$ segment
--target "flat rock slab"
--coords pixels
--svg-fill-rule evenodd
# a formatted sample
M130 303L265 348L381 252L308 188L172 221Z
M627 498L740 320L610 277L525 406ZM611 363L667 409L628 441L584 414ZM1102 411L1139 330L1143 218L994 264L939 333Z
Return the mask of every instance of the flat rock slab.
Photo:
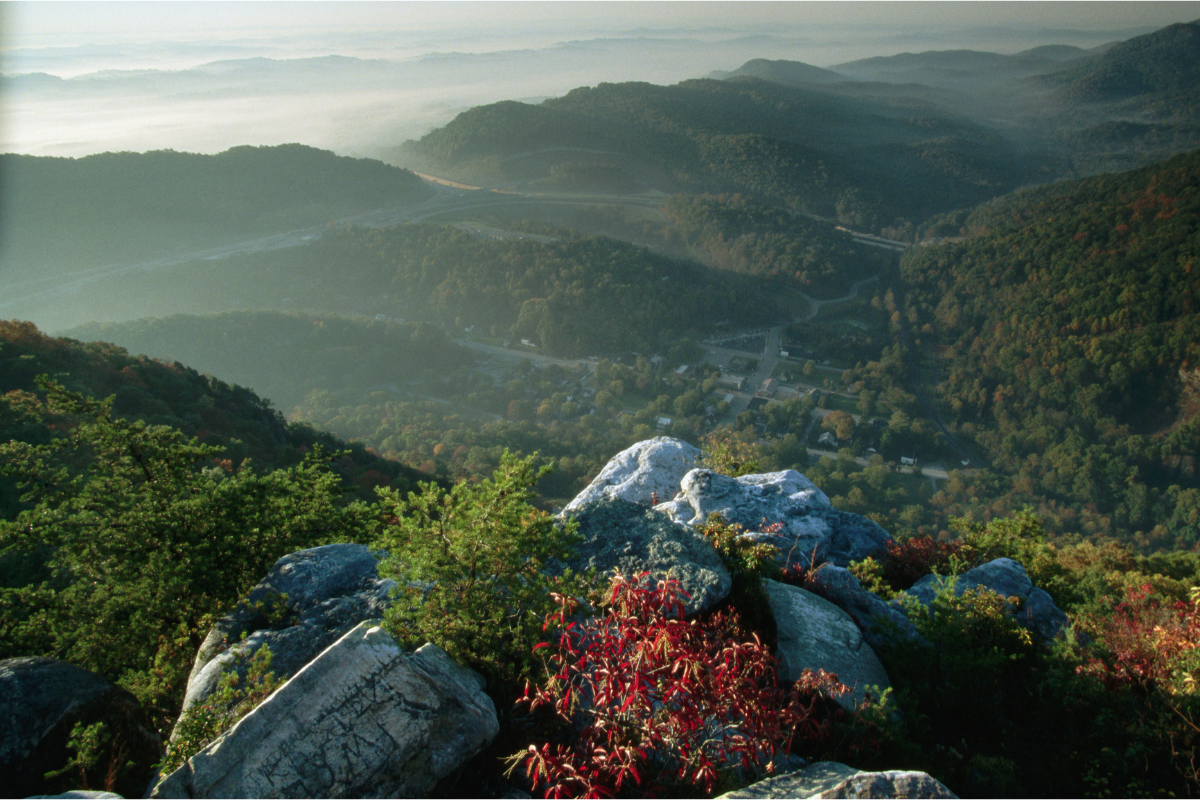
M617 572L627 577L649 571L655 579L674 577L689 596L684 605L690 613L710 608L725 598L731 589L732 579L715 548L702 534L687 526L673 521L649 508L618 499L592 502L562 513L577 520L583 540L578 557L571 565L578 570L595 569L600 577Z
M572 512L585 505L607 499L617 499L645 506L652 506L655 500L670 501L679 490L682 478L695 467L701 451L690 444L670 437L656 437L636 444L619 453L611 459L592 482L563 509L563 513Z
M272 650L272 671L280 681L291 677L338 639L365 619L380 618L388 603L393 581L378 578L376 554L359 544L334 544L300 551L283 556L248 594L248 600L219 620L202 643L193 666L182 710L203 702L216 691L222 676L232 670L244 676L252 655L265 643ZM275 620L258 608L263 605L274 608Z
M957 798L944 785L924 772L906 771L864 772L837 762L818 762L798 771L759 781L743 789L724 794L719 798L807 798Z
M860 772L833 787L812 795L813 799L840 798L958 798L943 784L925 772L892 770L881 772Z
M859 773L857 769L838 762L824 761L815 763L796 771L758 781L744 788L720 795L717 800L749 798L807 798L834 787L851 777Z
M126 750L125 759L133 762L133 767L121 773L116 788L123 793L140 796L151 777L155 763L161 759L162 747L160 737L152 730L139 703L133 695L99 675L54 658L23 657L0 661L0 756L0 797L20 797L61 791L79 779L77 774L47 780L44 773L64 767L74 754L66 748L72 728L78 723L86 726L102 721L115 742ZM89 773L89 779L103 784L106 763Z
M802 588L764 579L763 585L777 628L777 653L780 679L791 681L798 680L805 669L816 671L820 669L837 674L839 681L851 688L850 692L836 699L838 704L851 711L865 699L868 687L878 687L875 697L891 686L887 673L856 623L847 613L832 603Z
M451 660L441 649L429 643L413 653L402 652L390 635L372 622L364 622L345 635L227 732L158 784L151 796L164 798L277 797L408 797L426 795L440 779L454 771L489 744L499 729L493 701L483 691L483 677Z

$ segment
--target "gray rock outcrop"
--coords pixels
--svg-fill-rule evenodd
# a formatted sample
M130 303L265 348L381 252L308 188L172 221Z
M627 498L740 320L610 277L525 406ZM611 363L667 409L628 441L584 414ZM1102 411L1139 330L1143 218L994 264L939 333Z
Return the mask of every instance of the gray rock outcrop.
M782 680L796 681L805 669L836 673L840 681L852 690L836 699L840 706L851 711L865 699L867 687L878 687L875 697L891 686L887 673L855 622L847 613L829 601L799 587L764 579L763 585L777 629L777 656L779 660L778 674Z
M656 580L674 576L689 596L684 602L689 612L697 612L711 607L725 598L731 589L732 579L713 545L702 534L687 526L673 521L649 508L618 499L610 499L581 505L564 514L577 520L583 540L578 557L571 565L578 570L593 568L602 576L616 571L628 577L649 571Z
M0 661L0 720L4 721L0 739L0 795L14 797L61 792L80 777L73 773L60 779L45 779L45 773L64 767L72 757L67 746L72 728L78 723L88 726L102 721L114 743L126 750L125 760L133 761L133 768L119 772L115 789L123 795L140 797L162 753L162 741L150 726L136 698L101 676L54 658L25 657ZM98 764L90 779L103 786L108 763Z
M393 581L378 578L376 557L367 547L355 544L333 544L292 553L279 559L267 574L250 592L247 600L216 623L200 647L189 680L183 706L184 711L208 698L216 689L223 674L232 669L244 673L250 657L265 643L272 651L272 671L280 681L290 677L363 620L382 617Z
M866 642L875 650L895 644L898 639L920 638L915 626L901 610L889 604L873 593L863 588L858 580L848 569L827 563L811 577L813 589L847 613L858 626Z
M564 508L563 512L571 512L583 506L600 500L615 499L646 506L652 505L655 495L659 501L670 501L679 490L682 478L696 466L696 460L701 454L700 450L680 440L668 437L658 437L638 443L615 455L588 486Z
M890 770L881 772L859 772L840 783L812 796L821 800L836 798L958 798L943 784L925 772Z
M720 798L933 798L957 798L951 791L940 782L923 772L907 771L864 772L840 763L828 761L815 763L801 770L759 781L743 789L723 794Z
M429 643L413 653L403 652L383 629L365 621L339 639L237 724L157 785L151 796L159 798L278 797L419 797L489 744L499 729L493 702L483 691L483 677L451 660L441 649Z
M777 546L781 562L808 564L811 560L826 561L842 566L871 555L881 555L891 536L878 525L865 517L833 509L827 496L804 476L794 470L743 476L735 479L704 469L694 469L684 476L677 499L657 506L656 511L684 524L698 525L714 513L745 528L749 538ZM767 533L762 530L769 526L778 526L777 532Z
M1015 597L1021 601L1019 610L1014 610L1014 618L1032 633L1036 641L1045 642L1052 641L1069 626L1069 620L1064 612L1056 606L1052 599L1044 590L1034 587L1023 565L1009 558L998 558L957 576L955 584L955 595L961 595L970 588L982 587L994 591L1006 598ZM938 575L926 575L906 591L927 607L933 600L941 581L947 580Z

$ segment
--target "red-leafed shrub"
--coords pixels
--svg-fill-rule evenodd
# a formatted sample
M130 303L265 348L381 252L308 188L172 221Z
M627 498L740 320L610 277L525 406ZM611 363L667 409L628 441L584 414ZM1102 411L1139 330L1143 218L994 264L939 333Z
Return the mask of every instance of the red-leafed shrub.
M953 559L960 554L961 546L959 541L941 542L927 536L912 538L902 542L892 540L887 543L887 552L882 560L883 578L895 590L902 591L912 586L917 580L935 571L941 574L947 574L953 571Z
M678 790L709 793L739 774L750 778L773 770L772 760L804 744L817 745L829 738L837 712L830 713L822 697L846 692L833 674L808 673L788 691L779 686L773 657L757 636L746 637L738 627L736 615L716 613L703 620L685 620L680 588L673 580L651 585L645 573L634 580L615 579L604 617L583 623L569 622L574 603L559 596L560 611L546 622L563 631L549 659L554 673L544 688L527 687L522 704L552 710L566 725L569 741L532 746L513 757L514 766L522 763L535 788L549 797L594 797Z
M1194 796L1200 788L1200 613L1196 589L1192 589L1192 603L1164 602L1153 595L1149 583L1126 589L1126 599L1113 607L1109 615L1094 615L1087 621L1099 644L1076 670L1078 676L1096 678L1107 690L1111 706L1128 708L1122 721L1137 747L1151 755L1146 770L1150 774L1150 763L1165 761L1182 779L1188 796ZM1170 783L1156 775L1165 787Z
M1153 596L1151 585L1127 588L1126 600L1114 606L1111 615L1093 618L1091 626L1105 646L1106 654L1090 658L1078 671L1098 677L1110 688L1129 686L1149 690L1160 690L1170 694L1193 694L1200 690L1194 683L1195 651L1200 645L1200 613L1196 605L1179 602L1164 604Z

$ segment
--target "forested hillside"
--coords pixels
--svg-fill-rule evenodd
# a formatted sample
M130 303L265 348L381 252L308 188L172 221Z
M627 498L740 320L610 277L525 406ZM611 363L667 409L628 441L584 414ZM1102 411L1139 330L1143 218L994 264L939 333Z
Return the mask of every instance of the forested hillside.
M854 244L849 235L801 216L790 214L740 195L674 195L664 204L663 211L675 226L680 238L707 262L720 268L785 282L806 290L837 296L844 294L855 280L877 273L890 263L891 256Z
M124 349L104 342L84 343L46 336L29 323L0 321L0 393L22 400L16 405L0 404L0 441L14 440L42 445L51 440L60 426L53 418L18 411L36 396L44 396L34 381L40 375L49 375L70 390L98 399L114 396L113 411L120 418L143 420L153 425L165 425L197 438L201 444L221 447L230 467L250 458L255 471L296 465L318 445L330 452L349 449L349 455L333 465L347 487L368 495L370 485L394 485L402 489L414 486L419 473L370 454L362 446L352 446L307 426L288 423L270 403L247 389L197 372L177 362L161 362L131 354ZM18 509L13 482L0 476L0 516L9 517Z
M668 87L639 83L609 84L577 89L536 106L506 101L469 110L447 125L402 148L399 157L457 177L493 181L542 176L552 163L610 160L616 169L635 171L645 187L664 191L739 192L792 210L819 214L861 227L902 226L905 220L915 223L936 212L973 204L1026 183L1050 179L1060 171L1054 160L1017 152L997 133L926 104L892 104L748 79L689 81Z
M447 375L471 361L465 350L450 343L440 329L429 325L356 320L333 316L314 316L292 313L247 311L201 316L180 315L121 323L85 325L67 332L67 336L85 341L110 341L132 352L184 363L252 389L287 413L312 391L338 388L359 390L386 384L404 384L431 371Z
M1184 24L1174 24L1153 33L1118 43L1101 54L1074 62L1064 69L1044 76L1043 81L1058 88L1062 96L1076 102L1095 103L1136 99L1127 107L1164 116L1194 121L1200 108L1194 90L1200 79L1200 21Z
M347 228L333 230L304 246L201 262L108 282L80 302L102 306L119 319L238 308L281 309L434 322L461 329L474 326L494 337L528 339L549 354L574 356L625 352L666 353L682 339L709 333L721 322L734 328L766 324L780 318L774 292L760 281L668 257L612 239L557 230L558 238L532 236L490 239L451 226L416 224L385 229Z
M936 391L953 430L984 448L998 477L986 490L997 512L1031 503L1060 530L1111 534L1154 546L1190 547L1200 541L1200 484L1195 471L1200 438L1197 371L1200 361L1200 153L1187 154L1142 170L1077 181L1015 195L976 210L964 218L965 241L913 249L902 259L906 320L944 372Z
M421 180L408 171L371 160L349 158L297 144L268 147L239 146L216 155L159 151L143 153L104 153L76 159L0 154L0 172L4 177L0 198L0 252L6 280L48 277L72 267L99 267L118 259L154 258L180 249L221 244L242 235L280 231L327 222L389 204L411 203L424 198L430 193Z

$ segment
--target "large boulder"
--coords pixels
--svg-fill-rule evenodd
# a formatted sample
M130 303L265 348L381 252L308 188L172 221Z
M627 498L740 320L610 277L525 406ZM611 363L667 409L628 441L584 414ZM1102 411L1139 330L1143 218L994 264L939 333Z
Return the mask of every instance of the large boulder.
M923 772L906 771L864 772L837 762L828 761L815 763L801 770L759 781L745 788L724 794L720 798L940 798L957 798L951 791L940 782Z
M451 660L440 648L428 643L413 653L403 652L383 629L365 621L334 643L247 716L156 786L151 798L282 797L408 797L426 795L440 779L458 769L489 744L499 730L494 705L483 689L483 677Z
M855 622L847 613L832 603L802 588L765 579L763 586L777 628L777 652L780 679L791 681L798 680L805 669L816 671L822 669L835 675L852 690L836 699L839 704L851 711L866 698L868 687L879 687L872 695L878 698L891 684L887 673Z
M677 499L656 506L656 511L684 524L698 525L715 513L748 530L746 537L778 547L780 561L807 564L813 561L827 561L842 566L869 556L882 554L891 536L878 525L865 517L832 508L828 497L805 477L794 470L743 476L735 479L704 469L694 469L684 476Z
M281 681L294 675L330 645L365 619L380 618L387 605L393 581L378 578L376 555L365 546L354 544L334 544L296 552L282 557L248 595L248 599L216 623L200 647L190 675L182 710L204 701L215 692L222 676L232 670L244 676L251 656L265 643L272 651L272 671Z
M654 505L655 500L670 501L679 490L682 478L695 467L701 451L681 440L667 437L656 437L636 444L619 453L611 459L592 482L564 508L563 512L571 512L583 506L600 500L615 499L646 506Z
M628 577L648 571L656 579L672 577L678 580L682 589L689 595L684 604L690 613L713 607L727 596L732 586L732 579L715 548L702 534L687 526L673 521L649 508L619 499L611 499L585 504L563 514L577 520L583 540L572 566L577 570L595 569L600 576L617 572Z
M856 623L867 643L876 650L895 644L900 640L920 637L914 625L902 611L886 602L875 594L863 588L857 578L847 569L831 564L825 564L811 576L811 585L814 591L846 612Z
M98 675L54 658L25 657L0 661L0 719L5 723L0 739L0 796L15 797L60 792L80 779L74 772L55 779L45 779L45 773L60 769L74 756L68 749L68 740L74 725L104 724L113 744L124 751L123 761L132 761L132 768L118 771L115 790L125 796L141 796L162 753L162 739L152 730L138 701L131 694ZM89 774L89 782L103 786L109 765L106 759Z
M1018 598L1019 608L1013 606L1013 613L1016 620L1030 631L1038 642L1051 642L1069 627L1069 619L1044 590L1034 587L1023 565L1009 558L998 558L959 575L955 580L955 595L961 595L969 589L980 587L991 590L1006 598ZM929 606L946 577L927 574L907 590L907 594L916 598L922 605Z

